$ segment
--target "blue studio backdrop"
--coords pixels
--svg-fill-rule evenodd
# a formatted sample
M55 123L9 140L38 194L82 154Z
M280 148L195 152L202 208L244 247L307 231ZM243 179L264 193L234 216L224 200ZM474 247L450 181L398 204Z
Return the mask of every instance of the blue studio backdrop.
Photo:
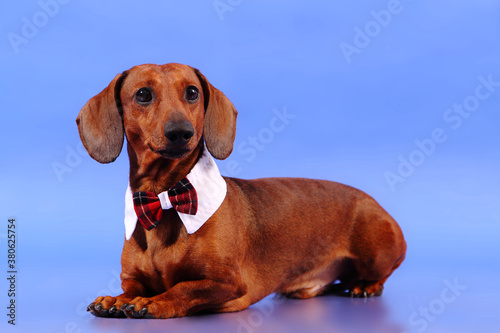
M292 325L287 331L311 329L322 331L355 326L371 308L378 319L364 319L383 332L443 332L492 331L498 289L500 213L500 130L500 2L492 0L458 1L443 0L303 1L226 0L192 1L132 1L32 0L5 2L1 5L0 62L1 83L0 164L0 314L2 331L83 332L123 330L140 331L141 327L92 317L84 308L100 294L120 294L120 255L124 240L123 212L129 165L125 148L115 162L104 166L91 159L80 142L75 120L82 105L108 85L115 75L138 64L178 62L196 67L232 101L239 113L234 151L226 161L216 161L223 175L244 178L283 176L329 179L354 186L372 195L400 223L408 243L407 259L387 282L385 295L367 303L354 304L336 297L282 304L270 300L274 313L258 303L244 313L167 321L152 328L171 327L188 331L202 324L216 331L234 332L275 330ZM8 261L8 224L16 223L15 273L15 297L7 296L11 285ZM12 298L15 303L15 326L8 322ZM349 306L357 306L346 317L339 315ZM251 310L263 320L250 320Z

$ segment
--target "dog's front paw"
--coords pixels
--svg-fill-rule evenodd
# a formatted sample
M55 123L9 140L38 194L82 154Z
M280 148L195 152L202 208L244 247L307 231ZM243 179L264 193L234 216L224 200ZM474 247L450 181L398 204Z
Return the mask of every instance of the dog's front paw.
M99 317L126 318L125 313L121 310L122 306L127 303L130 299L124 297L116 296L118 297L104 296L100 296L87 307L87 311L91 312L94 316Z
M163 319L175 317L179 316L176 315L167 302L159 300L152 298L136 297L128 304L123 305L121 309L127 317L132 318L159 319Z

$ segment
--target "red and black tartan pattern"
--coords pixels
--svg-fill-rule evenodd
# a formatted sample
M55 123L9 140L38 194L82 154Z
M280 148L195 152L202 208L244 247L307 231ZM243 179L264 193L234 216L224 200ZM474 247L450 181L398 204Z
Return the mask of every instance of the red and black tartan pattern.
M162 208L159 199L154 192L144 191L139 192L134 192L133 198L134 206L135 211L139 221L147 230L150 230L156 226L161 219L162 215Z
M143 191L141 192L134 192L133 196L134 208L139 221L148 230L150 230L158 224L162 217L162 209L160 201L158 197L154 192ZM186 177L173 186L168 191L168 195L174 209L179 212L192 215L196 214L198 206L197 194L195 189Z
M197 194L195 189L188 179L184 178L169 189L168 192L169 198L174 208L179 212L191 215L195 215L197 213L198 203Z

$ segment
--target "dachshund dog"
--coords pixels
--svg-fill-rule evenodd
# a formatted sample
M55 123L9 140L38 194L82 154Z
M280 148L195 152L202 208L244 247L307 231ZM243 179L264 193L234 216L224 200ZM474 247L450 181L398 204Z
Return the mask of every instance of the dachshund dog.
M295 298L310 298L336 288L353 297L381 296L384 282L405 258L406 245L401 229L391 216L371 197L357 189L330 181L295 178L269 178L246 180L220 176L212 158L226 159L232 151L235 137L237 112L227 97L212 85L198 70L186 65L172 63L164 65L142 64L117 75L105 89L86 103L76 119L81 140L91 157L101 163L113 162L120 154L125 137L130 163L129 187L127 195L129 215L121 261L122 268L121 277L123 294L116 296L101 296L88 306L88 311L98 317L169 318L190 315L201 311L216 312L231 312L243 310L271 293L281 294Z

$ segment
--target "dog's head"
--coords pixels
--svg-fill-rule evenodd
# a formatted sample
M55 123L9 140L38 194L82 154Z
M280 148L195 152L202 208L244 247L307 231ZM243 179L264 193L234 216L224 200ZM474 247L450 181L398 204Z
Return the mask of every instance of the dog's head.
M210 153L217 159L226 159L232 151L235 134L237 113L233 105L223 93L212 86L198 70L186 65L173 64L153 65L149 64L137 66L116 76L106 88L87 102L80 112L76 120L82 142L92 158L102 163L108 163L114 161L120 153L125 135L133 150L147 155L151 158L181 159L195 149L203 136Z

